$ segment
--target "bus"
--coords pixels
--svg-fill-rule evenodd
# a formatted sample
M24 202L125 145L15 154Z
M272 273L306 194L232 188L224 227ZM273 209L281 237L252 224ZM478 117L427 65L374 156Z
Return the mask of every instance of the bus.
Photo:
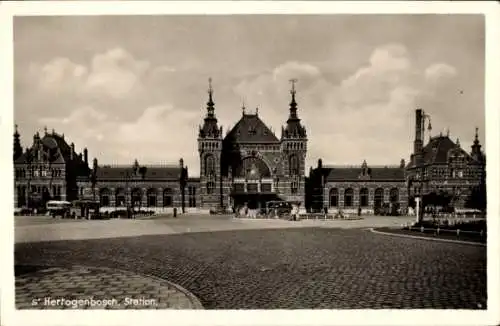
M47 202L46 207L48 212L50 216L54 217L59 216L65 218L70 216L70 212L72 205L70 202L64 201L60 201L52 200Z
M292 210L292 204L291 202L283 201L268 201L266 204L266 213L268 216L275 217L283 217L288 216L291 214Z

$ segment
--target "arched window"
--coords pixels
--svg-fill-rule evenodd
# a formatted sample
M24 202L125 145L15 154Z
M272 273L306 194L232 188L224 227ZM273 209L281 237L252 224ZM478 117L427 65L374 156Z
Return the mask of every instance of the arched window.
M298 158L296 155L292 155L289 157L289 161L290 175L298 175L299 173L299 165Z
M131 195L132 203L132 207L140 207L142 203L142 193L141 189L137 188L134 188L132 191Z
M215 182L211 181L209 181L206 186L207 190L207 194L212 194L214 192L215 188Z
M330 200L330 207L337 207L338 205L338 190L337 188L333 188L331 189L330 190L329 196Z
M347 207L351 207L353 204L353 195L354 193L352 188L349 188L345 190L344 199L344 206Z
M241 160L240 164L235 164L233 171L233 176L238 177L255 180L264 177L270 177L271 173L269 168L265 162L261 158L250 156L252 157L247 157Z
M215 160L213 155L209 155L205 156L205 171L204 171L206 176L215 175Z
M360 199L360 205L361 207L365 207L368 206L368 189L366 188L362 188L359 193Z
M108 188L103 188L99 190L100 204L101 206L105 207L109 206L110 202L110 192Z
M397 188L392 188L390 191L390 201L391 203L395 203L399 202L399 189Z
M156 207L157 205L157 189L155 188L149 188L147 192L147 203L148 207Z
M125 190L122 188L118 188L115 193L115 206L118 207L125 207L126 205L126 201Z
M376 188L378 189L375 189L374 198L374 206L375 208L379 208L383 206L382 205L384 200L384 189L380 188Z
M173 192L171 188L165 188L163 192L163 206L166 207L171 207L173 203L172 196L173 196Z

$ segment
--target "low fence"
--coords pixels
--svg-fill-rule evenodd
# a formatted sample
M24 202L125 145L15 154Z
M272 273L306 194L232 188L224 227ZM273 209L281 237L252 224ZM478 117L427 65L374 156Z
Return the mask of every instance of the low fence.
M423 233L432 233L436 235L442 235L446 234L451 235L455 235L458 239L462 235L468 235L482 239L485 239L487 234L486 230L476 231L462 230L458 228L456 229L449 229L437 227L438 228L430 228L422 226L412 226L408 224L402 226L403 230L413 231Z
M364 218L356 215L342 214L344 215L332 214L308 213L303 214L299 214L297 219L300 220L359 220ZM234 218L240 218L261 219L293 219L293 216L290 214L276 215L272 213L270 214L266 214L246 215L236 214Z

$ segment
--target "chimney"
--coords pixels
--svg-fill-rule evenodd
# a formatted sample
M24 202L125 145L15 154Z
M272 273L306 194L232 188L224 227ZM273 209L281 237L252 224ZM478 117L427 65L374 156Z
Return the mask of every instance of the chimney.
M74 143L71 143L71 147L70 158L72 160L74 159L75 147Z
M420 165L422 156L421 153L423 149L423 124L424 116L423 111L422 109L416 109L415 132L414 149L415 165Z
M182 157L179 161L179 165L181 169L182 168L184 167L184 162Z
M96 170L98 166L98 162L97 158L94 158L93 161L93 169Z
M319 159L318 162L318 168L321 169L322 167L322 159Z
M405 168L406 164L405 165L405 160L403 159L401 159L400 164L400 168Z
M415 153L419 153L422 149L423 141L422 137L423 129L423 113L422 109L417 109L416 112L415 131L414 152Z
M87 166L88 166L88 152L87 148L84 148L83 154L84 156L84 161Z

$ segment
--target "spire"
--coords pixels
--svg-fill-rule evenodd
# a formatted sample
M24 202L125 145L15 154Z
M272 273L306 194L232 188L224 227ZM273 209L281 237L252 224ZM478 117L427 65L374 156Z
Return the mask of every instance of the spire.
M208 91L209 97L207 104L207 107L208 117L212 118L212 117L216 116L214 115L214 111L213 92L212 83L212 79L211 77L208 79L209 85Z
M14 160L15 160L20 157L23 153L23 150L20 141L20 136L18 130L18 125L16 124L15 126L13 150L13 156Z
M292 87L290 91L292 98L290 104L290 119L297 119L297 104L295 98L296 92L295 85L298 80L293 78L289 80L292 85Z
M242 114L244 117L246 109L245 105L245 101L243 99L242 108Z
M481 151L481 147L478 136L478 129L476 126L475 131L475 138L473 142L473 145L471 146L472 150L471 154L473 158L474 158L477 160L481 160L483 156Z

